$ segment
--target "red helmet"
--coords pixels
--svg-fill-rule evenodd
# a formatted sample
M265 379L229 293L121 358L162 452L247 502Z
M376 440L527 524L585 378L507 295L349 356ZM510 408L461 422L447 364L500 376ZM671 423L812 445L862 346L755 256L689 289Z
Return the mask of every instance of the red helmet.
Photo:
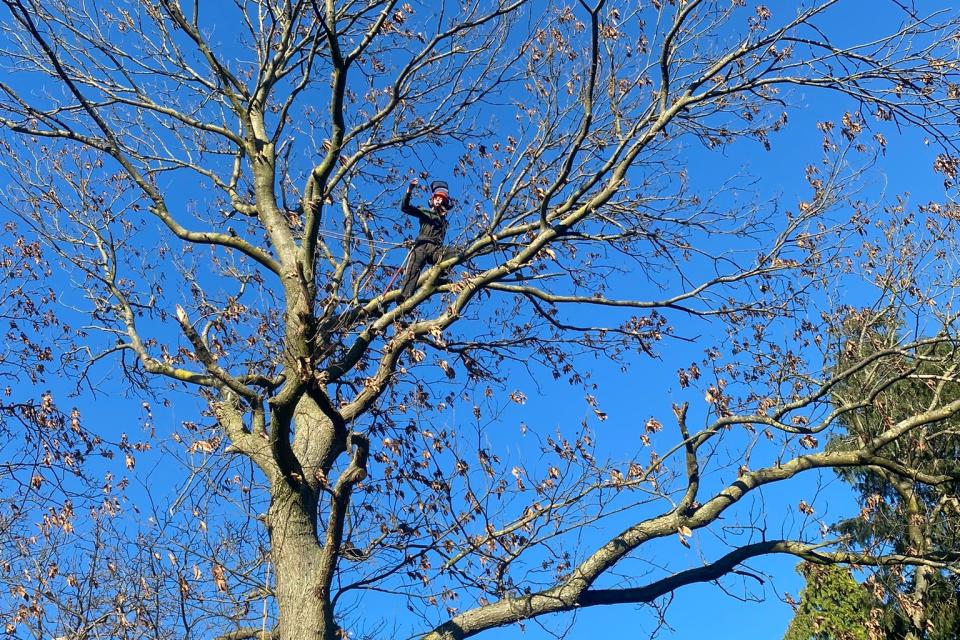
M434 197L438 196L442 197L448 207L451 205L451 200L447 183L444 181L435 181L430 184L433 194L432 192L431 201Z

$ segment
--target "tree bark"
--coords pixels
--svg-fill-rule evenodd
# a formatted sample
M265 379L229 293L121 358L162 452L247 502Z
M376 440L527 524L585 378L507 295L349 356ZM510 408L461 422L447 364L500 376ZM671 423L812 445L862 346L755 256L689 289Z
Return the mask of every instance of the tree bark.
M345 448L344 437L313 399L305 396L299 401L294 414L293 451L300 465L296 473L282 475L273 479L272 500L268 520L275 576L275 596L280 610L276 633L280 640L333 640L339 637L328 588L330 567L323 563L323 549L318 532L318 504L327 484L327 477L334 460Z
M330 629L332 622L329 594L321 593L319 575L321 550L316 535L315 518L310 514L301 493L289 488L276 490L269 514L270 534L275 577L275 594L279 609L277 632L280 640L324 640L335 637Z
M907 553L922 555L930 552L931 546L929 538L926 534L926 513L919 500L915 489L911 483L898 478L894 484L905 507L907 537L909 542ZM906 635L906 640L918 640L925 636L927 615L926 599L930 576L934 569L930 567L918 566L914 572L914 585L907 595L908 605L904 609L911 626Z

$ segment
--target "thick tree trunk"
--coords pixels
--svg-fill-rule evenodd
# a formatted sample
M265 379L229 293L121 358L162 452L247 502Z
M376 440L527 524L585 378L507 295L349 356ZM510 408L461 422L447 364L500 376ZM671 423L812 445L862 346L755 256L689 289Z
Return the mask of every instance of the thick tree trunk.
M333 630L333 619L329 595L321 588L320 565L321 550L315 531L314 519L308 511L300 495L289 490L284 496L275 496L269 512L271 547L271 556L274 566L276 599L279 606L279 617L277 629L280 640L325 640L335 637Z
M276 477L272 484L272 501L268 516L272 559L275 575L275 589L279 612L277 630L280 640L334 640L340 637L334 619L329 588L331 567L323 563L323 549L318 532L318 503L332 463L343 450L345 438L312 400L304 397L298 405L294 415L294 435L293 450L301 468L296 477Z

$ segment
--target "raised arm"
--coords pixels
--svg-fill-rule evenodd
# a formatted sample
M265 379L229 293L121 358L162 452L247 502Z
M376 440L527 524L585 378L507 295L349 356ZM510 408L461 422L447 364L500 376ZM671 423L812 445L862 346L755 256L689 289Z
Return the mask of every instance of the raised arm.
M410 202L411 197L414 187L418 184L417 180L413 180L409 184L405 192L401 202L401 209L404 213L420 218L424 217L422 211L417 207L411 205Z

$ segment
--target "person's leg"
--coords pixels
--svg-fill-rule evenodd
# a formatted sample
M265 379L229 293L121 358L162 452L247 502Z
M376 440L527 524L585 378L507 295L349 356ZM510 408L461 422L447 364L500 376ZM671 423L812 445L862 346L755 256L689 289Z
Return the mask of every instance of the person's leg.
M430 265L434 265L453 256L455 252L442 246L437 246L430 254L427 259ZM449 272L442 272L435 282L435 284L441 285L450 283L451 281Z
M417 280L426 260L431 248L423 245L415 245L411 250L407 258L403 276L401 283L401 296L398 300L398 305L412 295L416 288Z

